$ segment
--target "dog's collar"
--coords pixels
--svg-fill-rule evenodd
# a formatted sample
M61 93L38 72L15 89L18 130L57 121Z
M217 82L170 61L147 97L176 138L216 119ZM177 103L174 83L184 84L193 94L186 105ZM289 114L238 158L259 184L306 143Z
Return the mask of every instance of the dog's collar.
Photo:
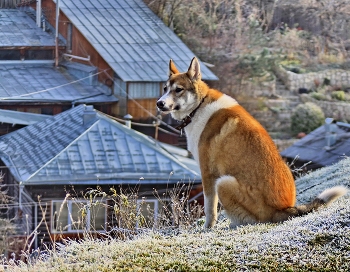
M176 129L181 131L181 133L183 129L192 122L192 119L196 112L199 108L203 102L204 100L204 98L203 98L198 106L188 115L183 119L182 118L181 124L175 127Z

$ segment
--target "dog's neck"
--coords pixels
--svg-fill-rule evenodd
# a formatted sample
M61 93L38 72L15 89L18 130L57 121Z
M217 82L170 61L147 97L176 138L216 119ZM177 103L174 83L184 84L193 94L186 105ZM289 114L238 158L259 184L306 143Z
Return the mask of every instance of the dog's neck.
M192 122L192 119L202 104L204 100L204 98L203 98L195 109L193 110L183 118L177 121L180 121L180 123L176 128L176 129L181 130L185 128L186 126ZM173 117L175 120L174 116Z

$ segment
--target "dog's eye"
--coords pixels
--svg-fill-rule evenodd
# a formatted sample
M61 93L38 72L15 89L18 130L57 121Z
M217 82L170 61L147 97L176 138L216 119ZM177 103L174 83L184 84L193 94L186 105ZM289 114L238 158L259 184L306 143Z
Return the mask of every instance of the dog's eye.
M182 89L184 88L179 88L179 87L175 89L175 92L178 93L184 90Z
M165 85L163 89L164 91L165 93L167 91L167 87Z

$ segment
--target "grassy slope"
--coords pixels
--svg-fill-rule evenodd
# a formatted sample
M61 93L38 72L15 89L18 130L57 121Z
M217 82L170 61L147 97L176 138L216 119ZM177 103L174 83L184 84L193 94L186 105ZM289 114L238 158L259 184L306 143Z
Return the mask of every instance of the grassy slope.
M350 200L349 194L327 207L303 217L293 219L280 224L260 224L252 226L244 226L234 230L228 230L228 220L222 219L214 229L205 232L202 227L198 227L172 235L152 234L144 234L134 240L123 242L111 239L107 241L100 241L86 240L79 243L73 242L54 253L45 261L39 260L32 266L23 265L9 267L9 271L235 271L307 271L350 271ZM322 169L297 180L298 196L298 201L304 202L311 199L325 188L341 184L350 187L350 159L347 158L335 165Z

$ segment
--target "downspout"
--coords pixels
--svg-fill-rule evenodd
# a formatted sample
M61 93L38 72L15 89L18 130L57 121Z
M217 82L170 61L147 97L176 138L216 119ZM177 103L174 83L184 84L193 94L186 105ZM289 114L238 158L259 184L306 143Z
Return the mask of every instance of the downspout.
M58 33L59 17L59 1L61 0L56 0L56 27L55 44L55 67L58 67L58 58L59 60L58 51L58 39L59 31Z

